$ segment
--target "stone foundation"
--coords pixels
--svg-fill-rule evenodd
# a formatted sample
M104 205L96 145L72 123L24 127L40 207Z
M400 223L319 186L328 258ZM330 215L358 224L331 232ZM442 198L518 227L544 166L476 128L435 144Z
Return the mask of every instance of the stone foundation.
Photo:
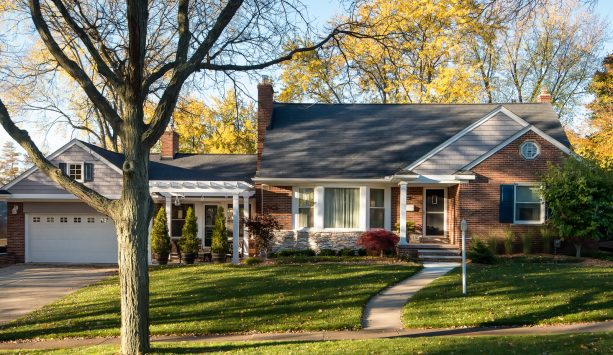
M356 250L360 248L356 245L359 237L363 232L358 231L354 232L317 232L295 231L287 230L276 232L276 239L273 243L272 252L276 252L280 250L291 249L304 250L311 249L317 252L323 249L331 249L338 250L346 248Z

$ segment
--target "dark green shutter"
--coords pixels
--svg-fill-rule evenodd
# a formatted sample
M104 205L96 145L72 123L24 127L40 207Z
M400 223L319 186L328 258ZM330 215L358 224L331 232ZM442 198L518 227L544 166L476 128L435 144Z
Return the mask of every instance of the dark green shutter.
M59 166L59 168L63 173L67 175L68 174L67 169L67 164L65 163L59 163L58 168Z
M514 201L514 185L500 185L500 195L499 218L499 223L513 223Z
M93 181L93 173L94 165L91 163L84 163L84 181L86 182Z

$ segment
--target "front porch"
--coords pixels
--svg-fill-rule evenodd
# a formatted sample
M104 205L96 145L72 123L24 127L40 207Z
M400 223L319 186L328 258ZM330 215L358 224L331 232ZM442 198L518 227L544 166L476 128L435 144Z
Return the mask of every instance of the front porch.
M150 188L152 197L156 205L165 207L170 235L173 245L172 253L179 257L176 246L181 234L188 208L192 208L197 219L198 231L198 238L201 242L201 248L200 257L205 257L210 252L212 232L218 208L223 208L231 253L233 263L238 264L241 256L249 255L249 234L246 226L241 220L250 217L254 211L252 197L255 193L251 184L241 181L150 181Z
M397 210L391 214L398 219L394 224L399 233L401 246L411 244L457 244L460 238L459 223L459 184L415 184L400 182L398 188L393 189L392 194L393 201L398 201Z

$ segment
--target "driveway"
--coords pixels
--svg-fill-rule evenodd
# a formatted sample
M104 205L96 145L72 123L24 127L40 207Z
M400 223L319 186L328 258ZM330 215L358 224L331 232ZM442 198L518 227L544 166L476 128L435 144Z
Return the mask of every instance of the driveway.
M116 267L70 266L58 266L27 264L18 264L0 268L0 323L8 322L54 301L63 296L112 274L116 271Z

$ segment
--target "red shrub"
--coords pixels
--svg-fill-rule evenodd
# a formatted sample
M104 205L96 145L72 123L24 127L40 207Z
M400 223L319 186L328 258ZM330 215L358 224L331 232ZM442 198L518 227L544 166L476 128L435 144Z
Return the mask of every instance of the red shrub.
M361 246L368 251L379 253L382 257L385 250L394 250L399 241L399 236L391 232L384 229L378 229L365 232L360 236L357 242L358 245Z

